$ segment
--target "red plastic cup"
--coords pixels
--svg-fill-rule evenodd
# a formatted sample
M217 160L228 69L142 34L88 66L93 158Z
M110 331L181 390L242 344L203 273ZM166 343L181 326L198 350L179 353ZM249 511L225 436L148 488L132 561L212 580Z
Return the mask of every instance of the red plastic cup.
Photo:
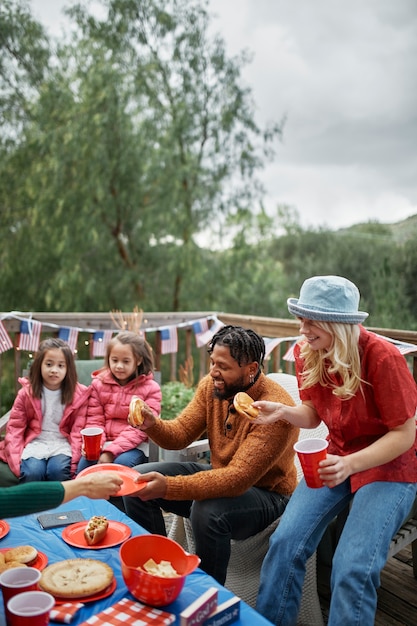
M101 444L103 429L98 427L88 427L81 430L81 432L86 459L90 461L96 461L99 459L101 451Z
M12 625L11 617L7 606L9 601L18 594L28 591L37 590L39 581L42 573L37 569L32 567L23 566L5 570L0 577L0 586L2 590L5 612L6 622L7 626Z
M320 438L313 438L309 439L303 439L294 444L294 449L298 456L303 472L307 486L313 488L319 488L323 486L323 483L318 474L318 466L320 461L326 458L327 454L328 441Z
M49 622L50 612L55 603L55 598L49 593L41 591L27 591L16 595L10 599L7 606L10 614L10 626L48 626Z

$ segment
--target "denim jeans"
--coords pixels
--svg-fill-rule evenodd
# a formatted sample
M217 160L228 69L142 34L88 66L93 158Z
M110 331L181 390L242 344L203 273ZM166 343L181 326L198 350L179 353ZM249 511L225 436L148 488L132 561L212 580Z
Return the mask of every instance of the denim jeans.
M288 501L288 497L256 487L252 487L240 496L216 498L196 501L191 500L179 501L160 499L142 501L139 497L127 496L123 497L126 514L151 533L166 535L165 525L161 509L190 519L193 531L197 553L201 560L200 568L224 585L230 554L230 539L245 539L261 531L282 514ZM143 473L157 471L168 476L189 475L212 469L209 465L195 462L167 462L148 463L145 468L140 466L134 468Z
M65 481L71 479L71 457L63 454L59 454L51 457L48 459L39 459L32 457L21 461L20 476L20 482L45 481Z
M148 460L143 451L135 448L122 453L114 458L113 462L117 464L123 465L127 467L134 467L140 463L144 463ZM83 456L79 460L78 466L77 473L81 472L84 469L93 465L97 464L97 461L89 461Z
M269 549L262 566L260 586L256 609L274 624L292 626L296 624L301 598L306 562L316 549L329 522L351 502L350 511L333 558L331 582L331 599L328 626L369 626L374 624L377 601L377 590L380 584L380 572L385 564L391 540L408 514L416 496L416 483L375 482L364 486L354 494L350 493L350 480L334 488L309 489L303 479L294 493L278 526L271 538Z

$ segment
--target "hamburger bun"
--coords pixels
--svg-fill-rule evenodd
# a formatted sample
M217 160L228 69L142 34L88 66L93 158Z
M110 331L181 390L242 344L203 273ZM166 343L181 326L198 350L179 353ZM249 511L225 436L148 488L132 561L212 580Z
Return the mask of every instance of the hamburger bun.
M11 561L6 563L5 562L1 563L0 564L0 574L5 571L14 568L19 568L26 567L28 566L17 561Z
M247 393L243 392L239 392L235 395L233 403L235 408L239 414L249 419L256 419L259 413L258 409L252 406L253 400Z
M133 426L139 426L143 424L144 420L142 413L142 408L145 403L140 397L136 396L132 396L129 407L128 422Z
M28 545L24 545L9 549L4 555L5 560L6 564L10 562L16 561L20 564L28 565L36 560L38 555L38 551L32 546Z

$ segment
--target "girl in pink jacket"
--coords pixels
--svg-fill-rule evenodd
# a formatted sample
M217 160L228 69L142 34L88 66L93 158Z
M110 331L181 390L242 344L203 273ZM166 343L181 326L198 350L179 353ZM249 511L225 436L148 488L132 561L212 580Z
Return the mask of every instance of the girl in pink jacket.
M79 472L89 466L99 463L115 463L132 467L148 461L149 449L147 434L130 426L128 422L129 405L133 395L139 396L157 417L160 413L162 396L160 387L153 377L154 364L151 347L144 338L134 332L124 331L113 338L107 346L105 367L93 374L87 416L87 427L97 426L103 429L102 450L98 461L88 461L83 454L78 465Z
M89 391L87 387L77 382L77 376L73 354L67 343L57 338L48 338L42 342L31 366L28 378L20 378L19 382L22 386L17 395L8 420L5 439L0 444L0 459L7 463L10 469L22 482L52 480L57 481L65 481L74 477L81 452L81 438L80 431L85 423Z

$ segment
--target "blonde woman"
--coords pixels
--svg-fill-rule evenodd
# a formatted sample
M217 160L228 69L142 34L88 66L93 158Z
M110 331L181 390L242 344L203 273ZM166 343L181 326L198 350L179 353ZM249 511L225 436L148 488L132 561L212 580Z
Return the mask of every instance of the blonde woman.
M315 551L322 536L331 520L350 504L349 513L333 558L331 585L332 590L328 625L369 625L374 623L381 570L386 562L390 542L409 512L416 496L417 466L416 425L417 387L404 358L391 343L367 330L361 325L369 314L358 310L360 297L357 287L347 279L337 276L318 276L307 279L302 286L299 299L289 298L288 310L299 319L302 339L295 347L296 368L302 404L295 408L263 400L253 404L261 410L257 422L265 425L281 419L301 428L315 428L322 420L329 429L328 458L320 463L321 488L311 489L302 480L295 491L270 542L270 546L262 568L257 610L275 625L296 625L307 558Z

